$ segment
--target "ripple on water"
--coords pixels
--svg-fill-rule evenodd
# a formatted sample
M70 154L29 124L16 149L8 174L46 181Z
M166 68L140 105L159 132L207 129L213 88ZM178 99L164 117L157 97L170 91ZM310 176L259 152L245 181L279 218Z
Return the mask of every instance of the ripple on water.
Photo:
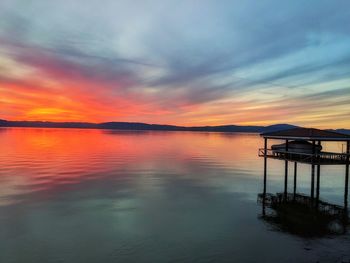
M349 255L349 236L313 239L305 239L270 227L260 220L261 208L256 202L257 194L262 190L262 160L257 157L257 150L263 143L258 135L162 132L109 132L97 130L33 129L10 129L0 134L0 239L1 246L0 262L108 262L307 262L346 260ZM337 202L341 201L343 173L341 168L324 169L325 175L322 179L322 198ZM283 168L276 162L270 161L268 190L274 193L283 189ZM309 192L309 171L307 167L300 167L299 191Z

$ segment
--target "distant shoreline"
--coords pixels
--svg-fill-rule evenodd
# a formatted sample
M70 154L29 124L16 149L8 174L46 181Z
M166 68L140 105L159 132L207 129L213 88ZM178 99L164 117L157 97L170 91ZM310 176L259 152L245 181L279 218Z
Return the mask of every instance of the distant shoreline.
M293 128L297 126L286 124L280 124L268 126L246 126L232 125L210 126L191 126L191 127L171 125L153 124L142 123L132 122L111 122L99 123L77 122L57 122L35 121L14 121L0 120L0 127L19 127L26 128L24 127L33 128L68 128L91 129L121 130L138 131L181 131L204 132L233 132L256 133L286 129Z
M91 129L119 130L132 131L181 131L204 132L229 132L252 133L261 133L288 129L297 127L298 126L287 124L278 124L266 126L249 126L231 125L209 126L192 126L188 127L184 126L167 125L157 124L152 124L133 122L111 122L99 123L77 122L57 122L35 121L15 121L1 120L0 118L0 127L42 128L68 128ZM346 129L335 129L335 131L347 134L350 134L350 130Z
M155 132L155 133L159 132L170 133L174 132L177 133L177 132L184 133L206 133L227 134L259 134L262 132L245 131L247 132L239 131L211 131L199 130L195 131L191 130L159 130L152 129L154 130L148 129L149 130L143 129L122 129L100 128L80 128L72 127L68 128L64 127L34 127L24 126L26 127L18 126L0 126L0 132L2 128L3 129L43 129L52 130L56 129L73 130L91 130L89 131L98 130L113 133L113 132L118 133L126 132L132 133L130 132L139 133L148 133Z

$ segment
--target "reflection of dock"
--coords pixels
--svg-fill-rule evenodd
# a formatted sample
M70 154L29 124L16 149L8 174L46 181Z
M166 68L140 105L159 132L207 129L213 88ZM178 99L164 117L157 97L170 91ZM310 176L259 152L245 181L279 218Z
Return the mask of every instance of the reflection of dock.
M288 192L286 200L283 193L278 193L275 195L266 193L265 198L263 193L258 195L258 202L266 206L271 208L275 208L283 204L290 203L296 203L304 206L310 209L316 208L319 213L322 213L328 216L333 216L337 217L342 216L348 212L341 206L329 203L319 200L316 202L309 196L298 194L295 195Z
M347 210L340 206L321 201L315 202L315 200L308 196L297 194L287 194L286 200L283 192L275 195L267 193L262 193L258 195L258 201L262 206L262 214L259 218L283 231L289 232L296 235L313 237L314 236L320 236L332 234L346 234L349 223Z

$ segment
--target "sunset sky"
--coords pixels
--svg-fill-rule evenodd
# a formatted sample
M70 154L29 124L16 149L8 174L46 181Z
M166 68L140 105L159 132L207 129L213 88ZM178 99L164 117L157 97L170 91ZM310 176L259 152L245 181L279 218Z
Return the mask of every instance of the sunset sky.
M102 122L107 121L125 121L183 125L218 125L222 124L257 125L285 123L322 128L350 128L350 1L320 0L309 1L253 0L238 1L232 0L171 1L159 0L127 1L107 0L64 0L56 1L0 0L0 119L17 120L74 121Z

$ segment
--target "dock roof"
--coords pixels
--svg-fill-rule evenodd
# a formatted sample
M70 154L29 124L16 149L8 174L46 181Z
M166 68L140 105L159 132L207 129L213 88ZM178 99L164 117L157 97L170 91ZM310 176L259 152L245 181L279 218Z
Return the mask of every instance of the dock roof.
M280 139L306 140L335 141L350 141L350 135L348 135L332 131L312 128L303 128L297 127L299 128L295 128L284 130L272 132L262 133L261 136L265 138Z

